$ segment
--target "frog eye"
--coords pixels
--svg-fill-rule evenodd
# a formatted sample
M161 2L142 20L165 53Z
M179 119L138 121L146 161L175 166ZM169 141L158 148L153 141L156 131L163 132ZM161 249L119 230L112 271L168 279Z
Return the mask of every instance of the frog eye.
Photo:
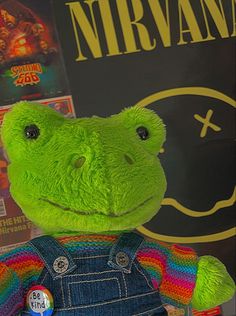
M37 139L40 134L40 130L39 129L36 125L32 124L33 125L26 126L24 130L24 133L27 139Z
M141 140L145 140L149 138L149 133L147 128L143 126L141 126L137 128L136 131Z

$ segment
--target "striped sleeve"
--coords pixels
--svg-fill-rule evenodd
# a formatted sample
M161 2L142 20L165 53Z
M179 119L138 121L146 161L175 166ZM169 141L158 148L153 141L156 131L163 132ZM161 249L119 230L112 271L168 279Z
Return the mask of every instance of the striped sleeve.
M137 258L142 267L149 273L154 288L159 290L163 303L169 304L178 307L184 307L190 304L192 298L196 280L198 259L196 254L193 249L177 245L173 245L171 246L165 243L149 242L149 241L144 243L144 244L137 254Z
M158 289L162 279L162 277L166 269L166 264L169 251L167 244L162 243L150 242L144 242L141 248L138 252L137 255L137 259L143 268L147 271L150 276L154 289Z
M197 273L198 259L196 254L194 250L190 248L177 245L173 245L170 250L169 257L168 255L166 268L160 287L160 293L162 297L164 302L180 307L189 305L191 302L196 282Z
M5 316L13 315L17 315L23 307L24 303L23 296L23 291L22 286L18 277L14 271L13 271L4 264L0 263L0 315Z
M26 244L7 253L0 256L0 316L12 316L17 315L24 305L25 297L29 288L35 284L44 266L42 261L37 254L30 246Z

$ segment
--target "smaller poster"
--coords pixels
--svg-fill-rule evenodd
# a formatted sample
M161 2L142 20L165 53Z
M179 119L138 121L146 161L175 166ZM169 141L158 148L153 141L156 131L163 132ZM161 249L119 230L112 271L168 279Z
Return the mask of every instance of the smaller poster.
M68 94L68 86L56 31L53 18L53 14L50 1L44 1L36 0L32 1L26 0L0 0L0 85L1 89L0 100L1 105L12 104L22 99L27 99L31 100L49 98Z
M187 310L185 313L185 310L181 308L177 308L171 305L168 304L164 306L168 314L168 316L185 316L187 312L187 316L189 314Z
M193 316L221 316L223 315L221 309L221 307L220 306L213 308L206 311L199 311L201 312L193 310L192 313Z
M24 243L33 238L40 235L41 231L30 222L23 214L19 206L15 203L10 194L9 189L9 183L7 175L7 168L8 162L4 152L3 146L0 139L0 254L18 246L23 243ZM71 96L64 96L55 98L40 100L37 101L56 110L62 114L67 117L74 117L75 115L73 104ZM11 107L11 105L0 107L0 126L2 122L4 115Z

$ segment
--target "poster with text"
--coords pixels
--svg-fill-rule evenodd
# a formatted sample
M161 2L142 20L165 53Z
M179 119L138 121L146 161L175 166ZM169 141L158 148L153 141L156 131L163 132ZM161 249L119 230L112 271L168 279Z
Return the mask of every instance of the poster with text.
M68 94L68 86L64 70L63 61L61 57L60 48L54 23L52 7L50 1L31 0L0 0L0 105L4 105L11 104L22 99L32 100L36 99L49 98Z

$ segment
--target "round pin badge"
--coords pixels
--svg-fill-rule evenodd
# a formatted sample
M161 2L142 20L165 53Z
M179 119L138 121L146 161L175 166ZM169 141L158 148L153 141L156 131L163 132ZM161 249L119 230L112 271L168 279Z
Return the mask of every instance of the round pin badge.
M35 316L51 316L53 313L54 307L53 298L49 290L43 286L39 285L30 288L28 292L26 301L27 303L27 307L30 314L30 315Z

